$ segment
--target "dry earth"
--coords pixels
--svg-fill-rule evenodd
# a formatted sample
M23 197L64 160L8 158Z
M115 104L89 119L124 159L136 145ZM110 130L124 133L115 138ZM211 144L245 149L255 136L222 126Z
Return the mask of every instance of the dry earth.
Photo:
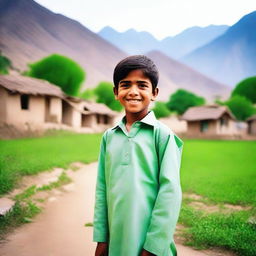
M42 206L44 211L35 217L33 222L24 225L18 228L12 233L8 235L5 242L0 245L0 255L3 256L64 256L90 256L94 254L96 244L92 241L92 227L84 225L92 222L93 217L94 194L96 179L96 171L97 163L93 163L88 165L84 165L77 163L71 169L80 168L76 171L67 170L67 174L73 179L73 182L64 186L59 189L55 189L50 192L44 192L37 194L34 199L46 199ZM182 245L182 240L179 235L179 230L183 227L179 225L175 237L179 256L229 256L234 255L228 252L218 251L212 251L208 250L202 251L195 250L189 247ZM51 178L48 173L42 173L35 177L26 177L23 181L23 189L34 184L43 184L47 181L53 181L61 171L58 167L52 173ZM21 191L18 190L11 195Z

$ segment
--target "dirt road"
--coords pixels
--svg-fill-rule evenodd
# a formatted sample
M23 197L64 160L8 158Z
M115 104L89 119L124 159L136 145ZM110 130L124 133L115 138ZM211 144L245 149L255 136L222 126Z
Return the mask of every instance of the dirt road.
M92 227L85 227L84 223L91 223L93 220L93 216L94 194L96 178L96 163L92 163L73 173L72 178L74 182L66 186L66 192L53 191L53 195L48 199L42 212L34 218L33 223L26 224L15 230L15 232L9 235L6 242L0 246L0 255L3 256L94 256L95 245L92 241ZM218 253L197 251L185 246L178 244L178 256L190 256L229 255Z

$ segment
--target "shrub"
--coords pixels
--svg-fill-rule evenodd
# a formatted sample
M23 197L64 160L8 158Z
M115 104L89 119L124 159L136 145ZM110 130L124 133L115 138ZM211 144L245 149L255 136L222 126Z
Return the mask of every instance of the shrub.
M225 103L230 109L231 111L238 120L242 120L243 121L255 113L255 110L252 103L246 98L238 95L235 95L227 101Z
M232 93L232 97L236 95L239 95L244 97L251 101L251 102L255 104L256 102L256 76L252 77L250 77L244 80L237 84L235 88Z
M200 97L190 92L183 89L178 89L175 93L170 96L169 100L166 104L169 110L171 111L175 111L179 114L183 114L189 107L202 105L205 103L205 99L202 97Z
M156 118L166 117L170 115L171 112L170 111L167 107L165 102L157 101L159 102L156 102L154 107L153 110L155 114Z
M1 55L1 51L0 54L0 74L8 74L8 70L11 66L11 61L6 57Z
M85 72L80 65L71 59L67 57L57 54L53 54L35 63L29 64L29 70L24 74L26 75L37 78L46 80L53 84L57 85L66 93L73 96L77 96L81 85L85 78Z
M103 103L113 110L117 111L121 111L122 110L122 106L115 98L113 90L113 84L109 82L100 82L96 88L95 87L94 92L96 96L96 101L99 103Z

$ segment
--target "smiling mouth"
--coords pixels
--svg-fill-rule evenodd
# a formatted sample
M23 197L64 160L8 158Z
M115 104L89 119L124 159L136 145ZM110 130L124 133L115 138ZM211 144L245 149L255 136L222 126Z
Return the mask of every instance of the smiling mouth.
M126 99L126 101L133 103L141 102L141 100L139 99Z

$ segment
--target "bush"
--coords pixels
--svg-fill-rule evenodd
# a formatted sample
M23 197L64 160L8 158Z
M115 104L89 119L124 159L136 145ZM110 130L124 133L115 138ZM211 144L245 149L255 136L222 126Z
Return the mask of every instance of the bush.
M113 110L117 111L121 111L123 107L122 106L115 98L113 90L113 84L109 82L102 82L98 84L98 85L94 90L94 92L96 96L96 101L99 103L103 103Z
M171 112L169 110L167 107L165 102L161 102L159 101L157 102L156 102L154 107L153 110L155 114L156 118L160 118L169 116Z
M202 105L205 103L205 99L202 97L200 97L190 92L183 89L178 89L175 93L171 95L169 100L166 104L169 110L172 111L176 111L178 114L182 114L190 107Z
M239 95L244 97L251 101L251 102L255 104L256 102L256 76L252 77L250 77L244 80L237 84L235 88L232 93L232 97L236 95Z
M94 100L96 99L96 95L95 94L94 89L87 89L78 96L86 100Z
M255 113L255 110L252 103L247 98L237 95L235 95L227 101L225 103L230 109L231 111L238 120L242 120L243 121Z
M67 57L57 54L53 54L37 62L28 65L30 69L24 74L26 75L37 78L46 80L53 84L58 85L66 93L73 96L77 96L81 85L85 78L85 72L80 65L71 59Z
M11 61L6 57L1 55L1 51L0 54L0 74L8 74L8 70L11 66Z

